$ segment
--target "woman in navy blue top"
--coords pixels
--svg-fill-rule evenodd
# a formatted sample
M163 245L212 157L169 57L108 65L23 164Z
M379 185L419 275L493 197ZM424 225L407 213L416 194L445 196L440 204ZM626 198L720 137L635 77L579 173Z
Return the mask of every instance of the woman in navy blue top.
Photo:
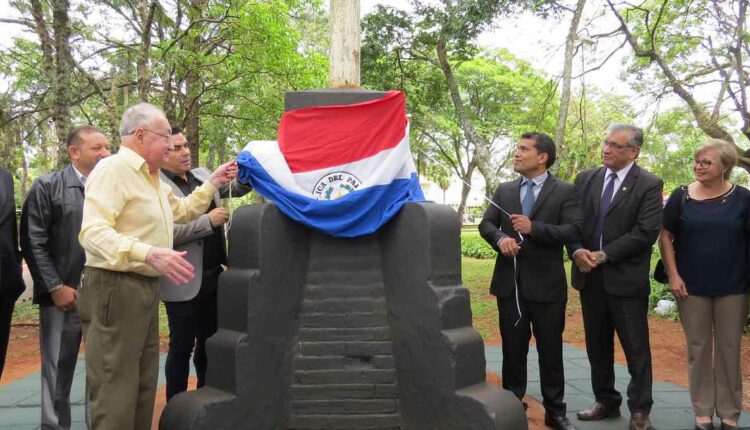
M750 190L727 181L738 158L736 148L723 140L710 139L696 152L693 167L696 181L673 191L664 209L663 226L659 242L672 294L676 297L688 348L689 383L697 430L713 429L713 413L721 418L721 429L736 429L742 406L742 382L740 364L740 347L742 332L748 313L748 252L750 225Z

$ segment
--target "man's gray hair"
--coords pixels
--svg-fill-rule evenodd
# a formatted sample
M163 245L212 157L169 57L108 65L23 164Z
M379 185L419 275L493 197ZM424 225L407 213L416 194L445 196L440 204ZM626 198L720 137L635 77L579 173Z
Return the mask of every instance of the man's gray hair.
M610 135L619 132L626 132L630 135L627 145L641 148L644 140L643 130L635 126L627 124L615 124L610 127L609 133Z
M119 130L120 136L125 136L131 134L138 126L151 127L158 118L165 118L164 114L160 109L153 105L148 103L142 102L127 108L123 113Z

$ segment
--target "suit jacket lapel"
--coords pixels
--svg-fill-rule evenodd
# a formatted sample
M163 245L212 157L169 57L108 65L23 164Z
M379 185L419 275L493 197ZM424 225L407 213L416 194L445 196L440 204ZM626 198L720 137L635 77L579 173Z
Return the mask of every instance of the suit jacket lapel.
M634 164L626 176L624 180L620 185L608 209L608 213L610 213L616 205L626 197L632 191L639 173L639 167Z
M160 171L161 179L165 182L171 187L174 194L179 198L184 198L185 196L181 189L180 188L171 178L162 171L161 173Z
M513 182L509 189L510 196L507 200L509 202L508 207L505 208L509 213L514 214L519 214L522 212L520 196L520 188L522 177L519 177L519 179Z
M558 183L551 173L548 173L548 176L543 184L542 188L539 193L536 199L529 218L533 218L539 208L540 208L544 201L551 193Z

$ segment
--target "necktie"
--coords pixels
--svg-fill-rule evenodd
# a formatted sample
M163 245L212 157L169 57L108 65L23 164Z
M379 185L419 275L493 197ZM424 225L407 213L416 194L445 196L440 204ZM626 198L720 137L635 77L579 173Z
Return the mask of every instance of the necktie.
M535 202L535 198L533 190L535 183L529 180L524 183L527 189L526 193L522 202L522 214L528 217L531 213Z
M593 237L596 245L596 250L601 249L602 243L603 227L604 221L611 203L614 192L614 187L616 176L617 175L613 172L608 175L608 182L601 197L600 204L596 226Z

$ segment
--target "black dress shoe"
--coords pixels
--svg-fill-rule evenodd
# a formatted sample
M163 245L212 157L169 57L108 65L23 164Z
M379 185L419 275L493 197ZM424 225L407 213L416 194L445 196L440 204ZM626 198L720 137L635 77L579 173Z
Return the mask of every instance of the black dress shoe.
M579 420L586 421L591 421L598 420L611 417L620 417L620 410L619 406L613 407L608 406L598 402L595 402L591 408L577 412L577 417Z
M556 430L577 430L565 415L558 416L553 416L545 413L545 425L552 428Z
M631 414L629 430L654 430L649 418L649 415L644 413L639 412L635 412Z
M729 424L722 421L721 424L721 430L737 430L739 426L735 425Z
M696 423L695 426L695 430L714 430L714 428L713 423Z

